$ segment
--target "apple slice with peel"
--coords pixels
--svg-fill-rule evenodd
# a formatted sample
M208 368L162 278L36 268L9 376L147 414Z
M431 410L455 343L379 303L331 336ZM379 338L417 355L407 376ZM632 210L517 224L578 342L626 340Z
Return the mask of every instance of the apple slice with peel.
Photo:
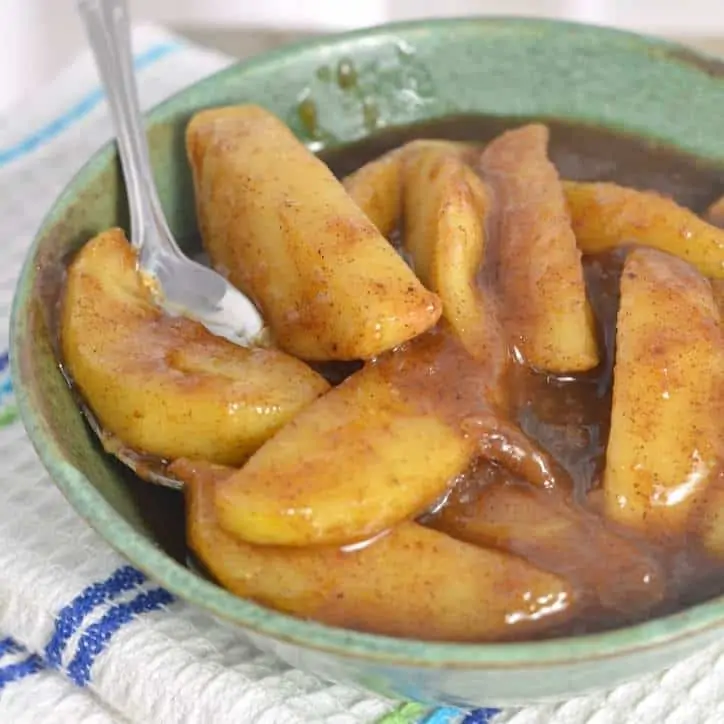
M558 491L545 490L514 479L500 468L484 465L477 472L481 485L471 486L464 483L453 491L444 507L433 520L432 526L454 537L476 545L493 547L521 557L539 567L556 573L581 589L578 600L610 612L641 613L651 609L663 600L665 589L663 571L655 558L642 546L622 535L607 521L579 506L568 496Z
M144 286L136 270L136 255L119 228L99 234L82 248L68 268L62 303L60 336L64 365L103 429L135 451L169 460L184 455L230 464L240 464L269 437L329 387L326 381L302 362L274 349L246 349L211 334L201 324L181 317L168 317L153 304L149 290Z
M405 246L411 258L413 267L425 285L439 296L443 305L443 315L469 354L485 360L503 342L494 295L491 288L480 280L480 272L485 263L488 241L485 227L490 215L491 201L489 190L465 161L457 147L433 142L420 142L409 145L402 163L404 196Z
M565 620L575 608L575 597L567 582L512 555L471 545L412 522L403 522L386 534L352 551L333 547L290 548L252 545L228 534L217 524L214 487L226 480L234 471L196 461L176 460L171 471L185 483L187 506L187 538L194 553L218 582L236 595L297 615L334 625L382 634L431 640L472 641L527 637Z
M605 510L612 519L655 535L677 535L683 533L693 506L697 503L720 468L723 458L724 406L724 349L719 314L709 282L690 264L658 250L639 248L629 253L622 272L620 309L618 313L611 427L604 474Z
M646 246L670 253L692 264L705 276L720 279L724 278L724 232L716 223L721 223L724 204L711 208L706 217L709 223L688 209L677 204L674 200L653 191L644 191L607 182L589 183L566 181L564 185L566 200L579 248L586 254L594 254L621 246L634 245Z
M316 361L369 359L432 328L442 314L440 300L424 287L324 163L313 155L283 122L259 106L245 105L204 110L193 116L186 130L187 148L193 174L199 223L204 245L214 266L227 273L230 281L256 301L279 347L303 359Z
M485 181L492 189L497 209L497 224L493 226L498 258L497 275L504 324L511 342L526 362L536 369L558 373L590 370L599 362L592 310L587 299L580 253L577 247L559 175L547 155L548 131L544 125L530 124L505 132L489 143L480 157L479 168Z

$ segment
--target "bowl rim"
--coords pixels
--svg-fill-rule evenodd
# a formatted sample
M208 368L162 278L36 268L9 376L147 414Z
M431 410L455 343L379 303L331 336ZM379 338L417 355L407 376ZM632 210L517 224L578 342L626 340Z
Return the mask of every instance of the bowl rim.
M360 632L327 625L289 615L239 597L202 578L172 558L118 514L84 474L67 462L62 448L56 443L49 423L40 413L35 390L26 381L24 356L31 354L30 344L23 345L29 325L29 307L36 257L44 238L86 182L90 182L116 154L112 139L97 150L73 177L46 214L26 254L19 276L10 317L10 366L17 407L27 433L48 474L79 515L117 552L178 598L253 633L312 650L393 665L471 669L540 668L610 658L646 651L724 626L724 595L689 607L675 613L608 631L539 641L468 643L425 641ZM190 90L232 74L253 72L306 51L323 49L398 32L462 28L469 30L472 23L484 29L494 24L530 30L559 28L593 37L598 41L628 39L642 55L655 50L668 51L696 64L718 63L717 59L674 42L637 33L569 21L505 16L467 16L398 22L302 40L240 61L176 92L145 114L149 124L163 121Z

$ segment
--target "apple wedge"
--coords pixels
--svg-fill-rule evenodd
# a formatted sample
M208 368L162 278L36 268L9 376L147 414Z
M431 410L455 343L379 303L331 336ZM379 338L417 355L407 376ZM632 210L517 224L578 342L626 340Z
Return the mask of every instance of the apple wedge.
M486 380L453 340L436 333L414 341L411 347L392 353L352 375L288 424L253 456L241 470L217 486L216 497L219 522L227 532L250 543L286 545L347 544L366 539L426 510L468 465L476 450L475 436L465 434L459 421L462 416L455 408L455 385L471 397L463 403L468 411L490 411L484 395ZM430 373L437 366L439 374Z
M136 255L119 228L98 235L81 249L68 268L62 303L60 333L63 361L75 384L105 430L136 451L170 459L184 455L237 465L315 398L328 389L326 381L301 362L275 349L244 349L209 333L202 325L187 319L167 317L154 305L136 270Z
M626 245L640 245L665 251L689 262L707 277L724 278L724 230L710 224L674 201L653 191L642 191L609 183L564 182L566 199L578 245L583 253L591 254Z
M193 172L199 223L204 244L213 264L258 303L278 345L299 358L315 361L369 359L431 328L442 314L440 300L425 288L323 162L316 158L278 118L258 106L248 105L205 110L192 117L186 132L188 154Z
M473 156L472 148L469 144L435 139L419 139L408 143L381 156L367 163L343 179L343 184L348 194L384 236L389 236L399 225L402 213L402 194L403 190L402 167L403 159L420 147L437 148L464 159Z
M724 229L724 196L723 196L709 206L704 215L704 219L710 224L716 227Z
M400 162L405 147L393 150L366 164L343 179L343 184L348 194L376 227L383 236L388 237L397 227L400 221L402 196Z
M611 426L603 481L606 513L612 519L652 535L676 536L685 532L688 516L721 466L724 428L724 349L719 315L709 282L687 263L671 255L651 249L640 248L629 253L622 272L620 309L618 313Z
M490 356L493 346L503 343L492 291L479 281L486 248L485 224L490 208L490 195L483 182L465 162L457 148L433 142L410 144L402 160L404 197L405 245L417 274L426 286L440 296L443 306L443 314L467 351L475 357L484 358Z
M544 125L532 124L503 133L491 142L482 153L479 164L484 180L492 187L497 206L497 277L504 323L511 343L528 364L537 369L557 373L590 370L598 364L598 352L592 312L587 298L580 253L577 247L558 173L547 157L548 130Z
M217 524L214 487L227 481L228 472L201 462L178 461L171 467L174 474L185 482L187 506L187 537L191 548L212 576L224 587L239 596L294 614L337 626L395 636L448 641L475 641L529 636L567 618L575 606L574 595L564 579L541 570L513 556L500 552L478 548L414 523L402 523L382 537L356 550L321 547L295 549L250 545L229 535Z
M454 537L479 546L496 548L521 557L539 567L556 573L581 589L581 597L606 610L629 613L633 611L642 612L661 602L665 591L663 572L656 560L631 541L616 533L597 517L576 506L558 491L543 490L518 481L508 482L509 476L489 466L485 471L490 481L478 489L470 489L464 484L452 492L445 506L430 525Z

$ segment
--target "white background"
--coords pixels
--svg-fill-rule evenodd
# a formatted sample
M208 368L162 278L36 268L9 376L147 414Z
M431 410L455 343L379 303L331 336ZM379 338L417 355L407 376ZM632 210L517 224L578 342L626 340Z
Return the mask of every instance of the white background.
M480 14L530 15L568 18L676 37L724 49L724 0L130 0L134 19L159 22L227 49L237 47L242 55L245 33L249 31L324 32L376 24L392 20L445 15ZM75 12L75 0L0 0L0 111L30 93L72 58L83 46L83 38ZM235 46L235 33L240 34Z

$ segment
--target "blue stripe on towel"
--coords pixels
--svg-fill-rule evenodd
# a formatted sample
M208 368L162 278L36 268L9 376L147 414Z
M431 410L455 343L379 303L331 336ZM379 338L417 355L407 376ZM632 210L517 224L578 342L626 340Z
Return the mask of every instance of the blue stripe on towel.
M15 653L21 651L22 647L11 637L6 637L0 641L0 658L10 653Z
M493 717L500 713L500 709L490 708L480 708L471 711L463 720L461 724L491 724Z
M146 579L145 575L130 565L126 565L118 569L105 581L94 583L85 589L60 611L56 619L53 635L44 652L47 663L51 666L57 668L61 666L63 651L68 641L79 628L88 614L104 602L112 600L122 593L140 586Z
M18 416L13 393L12 384L9 367L9 356L7 351L0 353L0 428L15 422Z
M493 718L500 713L500 709L490 708L481 708L472 710L468 712L454 707L438 707L422 718L419 724L492 724Z
M33 654L18 662L0 667L0 691L6 685L42 670L47 665L57 669L61 668L62 657L69 640L79 630L87 616L99 606L114 599L124 592L133 591L147 580L144 574L131 566L127 565L118 569L107 579L89 586L60 611L56 620L53 635L45 648L43 657ZM98 655L103 652L114 635L125 625L133 621L137 616L160 609L174 601L173 595L161 588L154 588L150 590L141 590L129 601L112 605L96 623L90 625L81 633L75 654L67 669L67 675L76 685L83 686L89 682L92 667ZM28 652L11 637L0 639L0 661L7 654Z
M133 620L135 616L157 610L173 601L173 595L161 588L156 588L149 591L141 593L133 600L115 605L96 623L88 627L79 641L76 655L69 665L67 671L72 681L79 686L83 686L88 683L92 666L98 655L102 653L113 636L122 626Z
M9 368L9 355L8 351L0 352L0 397L10 395L12 392L12 386Z
M8 684L18 681L43 670L44 666L41 658L37 654L32 654L25 659L19 662L2 667L0 667L0 692Z
M0 149L0 168L34 151L52 140L79 120L91 112L100 102L104 96L102 90L94 89L73 106L41 128L35 131L17 143L4 149ZM152 47L137 56L134 60L134 67L138 72L183 46L174 42L167 42Z
M12 393L12 381L8 374L0 379L0 398L5 397L9 397ZM0 369L0 375L6 374Z
M7 637L0 640L0 660L11 654L22 654L27 655L22 660L2 666L0 664L0 692L8 684L23 679L44 669L45 666L40 656L36 654L29 654L27 650L12 637Z
M464 713L458 708L448 707L440 707L435 709L424 717L421 724L459 724Z

